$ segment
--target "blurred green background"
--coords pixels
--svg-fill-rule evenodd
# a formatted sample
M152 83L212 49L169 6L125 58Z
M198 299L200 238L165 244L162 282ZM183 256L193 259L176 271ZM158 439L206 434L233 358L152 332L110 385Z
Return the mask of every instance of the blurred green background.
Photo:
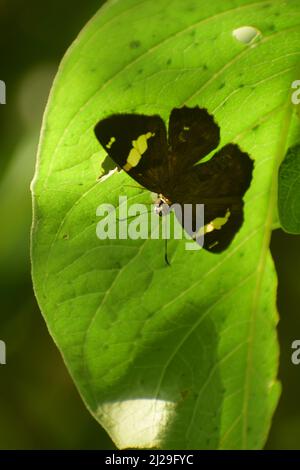
M0 106L0 215L1 224L0 261L1 300L0 337L7 345L7 366L0 366L0 449L111 449L113 445L105 433L86 410L70 378L59 353L48 333L33 294L30 273L29 248L29 235L31 220L31 201L29 187L34 171L36 151L43 111L52 81L59 63L67 48L87 21L106 0L54 0L44 3L39 0L0 0L0 79L5 81L7 86L7 104ZM300 449L300 407L297 400L300 395L300 366L293 366L290 359L292 340L300 338L300 291L298 287L300 270L300 237L286 235L278 229L273 235L271 247L279 278L278 303L281 319L279 326L279 338L281 346L280 378L284 390L275 416L266 449Z

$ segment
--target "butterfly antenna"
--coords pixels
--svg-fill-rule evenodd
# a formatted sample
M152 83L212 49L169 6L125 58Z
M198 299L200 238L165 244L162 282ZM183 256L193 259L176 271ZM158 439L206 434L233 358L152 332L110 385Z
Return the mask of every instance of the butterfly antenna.
M171 266L170 261L169 263L168 257L167 244L168 240L169 239L165 238L165 253L164 257L165 261L168 266Z

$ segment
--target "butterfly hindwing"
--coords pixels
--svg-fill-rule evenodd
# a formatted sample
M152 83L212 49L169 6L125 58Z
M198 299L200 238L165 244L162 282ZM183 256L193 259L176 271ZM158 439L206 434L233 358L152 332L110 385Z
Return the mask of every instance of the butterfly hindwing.
M234 144L228 144L215 153L211 159L206 162L198 164L194 167L194 171L197 176L199 186L208 198L210 196L219 197L237 197L242 198L249 187L251 182L253 167L253 161L246 152L242 152L238 145Z
M230 244L243 223L243 202L237 202L236 204L232 204L228 209L224 207L218 211L214 210L211 214L208 208L207 213L206 221L210 220L205 227L206 229L204 237L204 248L209 251L215 253L219 253L225 250ZM216 211L219 215L216 218Z
M244 219L243 212L243 198L245 193L249 187L251 182L254 163L247 153L243 152L236 144L228 144L215 154L212 159L205 163L197 165L197 173L199 180L199 186L208 177L213 188L213 192L211 200L206 202L205 209L205 224L214 230L206 230L204 241L204 248L215 253L221 252L229 246L242 224ZM218 199L218 204L214 199Z
M190 204L194 206L201 203L204 204L204 226L201 233L204 234L204 248L213 252L220 252L227 248L243 223L243 197L251 182L253 166L253 162L247 153L241 151L239 147L235 144L228 144L219 151L208 161L197 165L186 171L175 188L172 196L176 203L184 200L185 204ZM197 225L194 215L197 211L193 210L193 217L192 230L194 234L202 228Z

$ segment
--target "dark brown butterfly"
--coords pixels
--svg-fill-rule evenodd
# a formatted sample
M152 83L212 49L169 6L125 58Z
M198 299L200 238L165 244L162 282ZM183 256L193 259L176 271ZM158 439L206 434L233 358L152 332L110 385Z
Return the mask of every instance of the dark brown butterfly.
M165 124L159 115L150 116L134 114L116 114L102 120L95 127L96 136L114 162L140 184L147 189L158 194L158 208L162 201L170 205L175 203L180 205L189 204L204 204L204 227L210 227L204 233L204 248L211 252L217 253L226 249L243 223L243 197L251 182L253 167L253 160L235 144L227 144L216 153L207 161L201 163L201 160L218 147L220 140L220 129L206 109L182 107L173 109L170 116L168 137ZM222 221L214 224L215 220Z

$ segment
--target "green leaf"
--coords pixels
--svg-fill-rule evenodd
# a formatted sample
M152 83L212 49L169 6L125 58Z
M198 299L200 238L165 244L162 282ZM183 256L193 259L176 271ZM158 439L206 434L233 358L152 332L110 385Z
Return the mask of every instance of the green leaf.
M37 297L50 331L88 408L120 448L132 447L190 449L260 449L265 442L279 394L279 385L276 379L278 358L275 271L269 251L269 243L276 203L278 166L288 145L291 116L287 105L300 51L300 1L200 0L114 0L106 4L85 28L66 55L55 80L44 121L36 174L33 186L34 220L32 235L33 280ZM206 107L221 127L221 146L234 141L255 160L254 178L245 198L245 221L230 248L220 255L185 250L185 241L172 240L168 246L171 268L164 264L164 242L160 240L118 240L100 241L96 236L96 209L102 202L117 205L119 194L127 194L131 201L151 201L150 195L131 187L133 182L124 172L115 173L104 181L97 181L105 155L93 135L94 125L101 119L115 112L159 113L167 121L171 108L183 105ZM233 32L244 26L253 26L259 33L249 43Z
M285 158L280 167L279 173L278 192L278 209L281 226L286 232L294 234L300 234L300 145L290 147Z

